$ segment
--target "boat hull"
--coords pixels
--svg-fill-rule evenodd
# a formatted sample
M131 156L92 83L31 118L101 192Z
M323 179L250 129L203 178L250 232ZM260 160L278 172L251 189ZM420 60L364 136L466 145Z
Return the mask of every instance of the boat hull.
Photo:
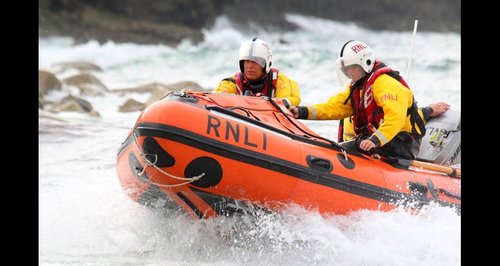
M171 200L194 217L203 218L242 212L241 206L252 205L275 211L290 203L317 210L322 213L342 214L361 209L388 211L402 204L415 209L431 202L460 209L461 180L437 173L404 169L353 151L344 152L336 146L314 135L312 131L296 120L287 118L286 108L263 98L240 96L206 95L195 95L168 97L145 109L119 151L117 158L117 171L122 187L133 200L144 203L160 198Z

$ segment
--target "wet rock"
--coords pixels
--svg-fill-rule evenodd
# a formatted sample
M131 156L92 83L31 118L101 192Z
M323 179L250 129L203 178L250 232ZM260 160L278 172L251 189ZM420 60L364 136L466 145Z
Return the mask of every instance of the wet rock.
M81 73L83 74L78 74L65 79L63 81L64 84L74 86L78 88L81 95L92 96L103 96L108 90L107 86L98 79L98 78L91 74L87 73Z
M196 43L202 41L203 37L201 30L205 25L213 23L215 16L213 1L203 0L180 1L176 0L108 0L104 1L94 0L39 0L39 37L54 36L72 36L78 44L92 40L96 40L101 43L111 40L115 42L130 42L146 44L151 43L160 43L175 46L183 40L188 39Z
M178 90L187 89L195 91L202 91L205 89L195 82L191 81L184 81L182 82L181 82L170 84L166 87L171 90Z
M86 112L84 108L82 108L76 101L70 100L72 101L67 101L53 107L51 111L58 112L66 111L67 112L77 112L84 113Z
M96 117L100 117L100 115L93 107L91 103L84 99L77 96L69 95L63 98L62 98L60 102L52 105L50 109L51 112L74 112L85 113L91 116Z
M167 85L160 83L154 82L156 83L151 83L143 85L137 87L129 88L115 89L111 91L120 95L124 95L128 93L150 93L154 91L161 90L159 91L163 90L167 91L169 89Z
M58 70L57 71L58 74L72 69L77 70L83 73L92 72L92 71L99 72L103 72L102 68L95 64L90 62L84 61L74 61L72 62L64 62L56 63L51 66Z
M38 105L39 105L39 109L43 109L44 107L44 100L42 96L39 96Z
M158 89L154 91L152 91L150 96L146 102L146 106L148 106L164 97L166 95L172 91L168 89Z
M55 90L61 90L62 84L56 76L50 72L42 70L39 70L39 96L41 96L45 95L49 92Z
M164 44L176 47L182 40L190 40L195 44L203 40L204 36L201 29L213 27L216 16L225 15L238 28L247 33L260 29L271 31L296 29L297 25L286 19L286 14L299 14L345 22L351 22L366 28L377 30L411 31L413 27L413 17L420 15L419 31L461 32L461 1L453 0L419 0L371 0L368 5L365 0L256 0L252 1L242 0L193 0L189 1L171 0L39 0L39 37L58 36L71 36L78 43L96 40L101 43L109 41L120 42L131 42L145 44Z
M119 111L122 112L126 112L139 111L143 110L146 106L145 104L138 101L134 99L128 99L123 105L119 106Z
M188 89L196 91L202 91L205 89L195 82L191 81L181 81L183 82L174 83L166 85L161 83L156 82L143 85L137 87L129 88L113 89L111 91L120 95L124 95L127 93L148 93L159 92L163 91L166 93L172 90L177 90Z
M94 109L90 102L80 97L75 96L71 95L68 95L61 100L61 103L69 102L73 101L77 103L81 108L84 112L90 112Z
M156 90L152 92L150 96L146 102L146 106L148 106L153 103L159 100L168 94L173 91L187 90L196 91L209 92L212 90L206 89L205 89L198 84L194 82L190 81L186 81L182 82L176 83L168 85L164 88L159 88Z

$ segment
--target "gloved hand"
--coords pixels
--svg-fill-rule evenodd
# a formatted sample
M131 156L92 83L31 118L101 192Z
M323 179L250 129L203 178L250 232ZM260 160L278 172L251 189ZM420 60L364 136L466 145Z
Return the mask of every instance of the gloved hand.
M283 105L288 109L290 109L291 104L290 104L289 100L285 98L281 98Z
M308 115L308 108L304 106L289 106L291 107L287 109L293 114L295 118L300 119L307 119Z
M429 105L428 108L429 106L432 110L431 117L436 117L440 115L446 111L450 108L450 105L448 103L444 102L437 102L439 103L434 103Z
M296 119L298 116L298 108L295 106L292 106L288 107L288 109L294 116Z

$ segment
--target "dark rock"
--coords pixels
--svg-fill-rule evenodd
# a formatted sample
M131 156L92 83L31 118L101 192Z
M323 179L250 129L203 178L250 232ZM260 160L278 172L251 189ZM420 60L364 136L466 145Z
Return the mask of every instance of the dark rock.
M80 94L84 95L93 96L103 96L108 90L107 86L95 76L91 74L85 73L81 73L83 74L78 74L67 78L62 81L67 85L78 87Z
M57 72L64 72L71 69L75 69L81 72L87 72L91 71L102 72L102 68L95 64L90 62L82 61L75 61L71 62L62 62L53 64L52 66L60 70Z
M71 95L69 95L61 99L61 103L73 102L77 103L80 108L83 112L91 112L93 109L91 103L84 99L83 98Z
M39 75L38 79L39 83L39 97L43 96L44 95L53 90L60 90L62 86L62 84L57 77L53 74L47 71L41 70L39 70Z
M111 91L120 95L124 95L127 93L150 93L156 91L163 91L167 92L168 91L177 90L188 89L196 91L202 91L203 89L198 83L191 81L183 81L174 83L167 85L160 83L156 82L143 85L136 87L130 88L126 88L114 89Z
M120 106L119 107L119 111L122 112L128 112L139 111L143 110L146 106L146 104L140 102L134 99L128 99L127 101Z
M152 43L162 43L170 45L177 45L183 38L190 39L196 43L202 40L201 27L212 24L215 17L212 3L208 0L195 0L191 1L177 0L168 0L164 1L156 0L109 0L103 1L95 0L39 0L39 37L60 35L73 37L77 43L95 39L100 42L112 41L119 42Z
M290 13L306 15L346 22L353 22L362 27L375 30L413 31L414 17L419 17L419 31L454 32L461 32L461 2L456 0L443 0L439 1L429 0L338 0L334 1L328 0L215 0L103 0L39 0L39 36L69 36L74 38L77 43L92 40L103 42L110 40L115 42L158 43L175 46L183 39L189 39L195 44L203 40L202 28L210 28L218 15L226 15L242 31L253 31L250 25L256 25L267 30L292 30L297 26L285 20L285 14Z
M370 29L377 30L412 31L415 17L419 17L419 30L426 31L446 32L450 31L461 32L461 2L454 0L444 0L440 1L428 0L415 1L411 0L338 0L334 1L328 0L276 0L272 1L262 0L234 0L234 4L224 6L224 13L233 21L241 26L248 25L251 21L260 25L269 30L284 29L292 29L296 26L286 21L284 17L285 13L291 13L307 15L338 21L353 22L360 26Z

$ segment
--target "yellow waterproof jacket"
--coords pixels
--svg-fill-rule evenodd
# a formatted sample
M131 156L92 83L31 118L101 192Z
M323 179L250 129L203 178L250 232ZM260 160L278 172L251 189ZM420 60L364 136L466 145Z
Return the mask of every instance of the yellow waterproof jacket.
M342 134L339 139L342 139L342 141L349 141L355 139L356 135L355 131L354 130L354 125L352 121L353 117L343 118L343 129L341 133L339 130L339 134Z
M413 103L413 95L411 90L407 88L398 81L386 74L381 74L375 81L372 88L373 98L377 106L383 107L384 115L383 120L379 127L371 136L378 139L381 147L392 139L393 137L401 131L412 132L412 127L410 121L410 116L406 114L408 109ZM325 120L339 120L354 115L350 99L344 106L344 101L348 98L350 91L349 85L344 91L328 99L328 102L308 106L308 119ZM422 110L418 110L419 115L423 118ZM344 130L348 129L344 126Z
M298 106L301 100L301 98L298 83L294 80L288 78L284 73L278 72L278 75L276 83L276 87L275 98L284 98L288 100L290 104L294 106ZM217 93L238 94L237 86L235 82L233 81L240 72L237 72L233 77L222 80L218 86L213 92Z

